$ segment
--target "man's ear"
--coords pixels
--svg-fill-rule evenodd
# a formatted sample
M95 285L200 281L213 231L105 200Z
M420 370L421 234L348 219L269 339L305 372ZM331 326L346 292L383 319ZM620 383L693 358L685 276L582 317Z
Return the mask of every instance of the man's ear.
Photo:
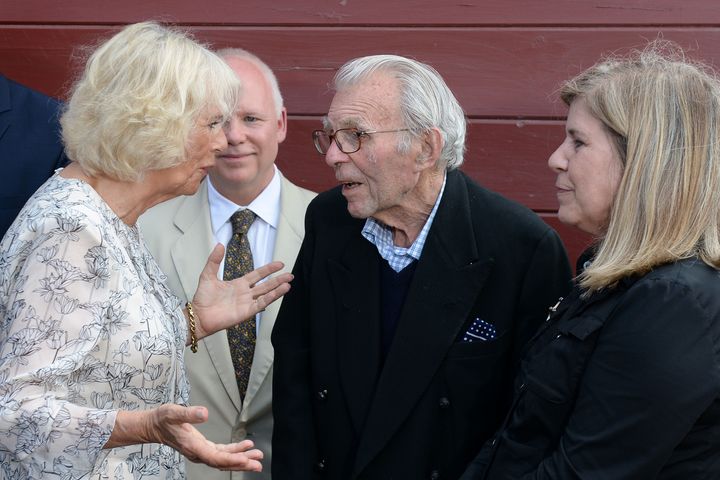
M287 128L287 111L285 107L283 107L280 115L277 120L278 129L277 132L277 143L281 143L285 140L286 136Z
M436 126L423 133L421 146L422 148L418 158L418 164L422 169L427 168L434 168L439 160L444 143L441 132Z

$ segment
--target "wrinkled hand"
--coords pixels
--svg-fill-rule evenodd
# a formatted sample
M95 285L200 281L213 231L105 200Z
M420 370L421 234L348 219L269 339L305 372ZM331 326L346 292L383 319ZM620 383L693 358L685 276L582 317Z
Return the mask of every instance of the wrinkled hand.
M261 450L253 449L254 443L249 440L231 444L217 444L206 439L193 425L207 421L208 413L204 407L185 407L173 404L167 404L151 411L149 422L149 435L158 441L175 449L185 456L188 460L198 463L203 463L215 468L223 470L254 471L258 472L262 470L262 465L260 461L263 457Z
M257 283L283 268L282 262L273 262L254 270L239 278L229 281L219 280L217 275L224 253L224 247L219 243L212 251L200 276L198 287L192 302L198 320L197 331L197 337L201 338L244 321L252 317L289 291L290 287L289 283L293 277L288 273L282 273L261 283Z

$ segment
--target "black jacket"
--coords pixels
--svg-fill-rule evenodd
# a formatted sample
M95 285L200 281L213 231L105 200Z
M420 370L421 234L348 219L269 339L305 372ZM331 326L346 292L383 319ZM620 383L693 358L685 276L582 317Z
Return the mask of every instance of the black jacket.
M285 297L272 336L275 351L273 406L274 420L272 477L277 480L328 479L457 479L483 443L499 426L509 405L512 383L523 346L544 320L547 307L570 288L568 262L558 235L531 211L480 187L462 173L456 171L448 173L446 187L407 295L394 338L382 368L380 350L379 264L382 260L375 247L360 235L365 221L351 218L339 188L319 195L307 209L305 238L294 269L292 288ZM498 336L494 341L465 343L462 335L477 318L494 324Z
M531 342L515 386L515 397L510 414L493 441L489 442L462 479L560 479L720 479L720 277L717 271L694 259L662 266L642 277L624 279L617 287L581 300L576 289Z

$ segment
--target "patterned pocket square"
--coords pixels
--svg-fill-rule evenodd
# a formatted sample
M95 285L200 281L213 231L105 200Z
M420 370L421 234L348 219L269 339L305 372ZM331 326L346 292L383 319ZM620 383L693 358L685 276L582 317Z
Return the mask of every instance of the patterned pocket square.
M469 342L479 341L488 342L496 339L496 330L494 324L488 322L477 317L473 322L463 336L463 342Z

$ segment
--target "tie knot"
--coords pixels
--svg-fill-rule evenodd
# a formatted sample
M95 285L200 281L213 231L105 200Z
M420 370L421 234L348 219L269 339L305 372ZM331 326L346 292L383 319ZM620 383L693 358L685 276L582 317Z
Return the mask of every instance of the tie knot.
M255 213L248 209L238 210L232 215L230 220L232 225L233 234L237 234L246 235L248 230L256 217Z

